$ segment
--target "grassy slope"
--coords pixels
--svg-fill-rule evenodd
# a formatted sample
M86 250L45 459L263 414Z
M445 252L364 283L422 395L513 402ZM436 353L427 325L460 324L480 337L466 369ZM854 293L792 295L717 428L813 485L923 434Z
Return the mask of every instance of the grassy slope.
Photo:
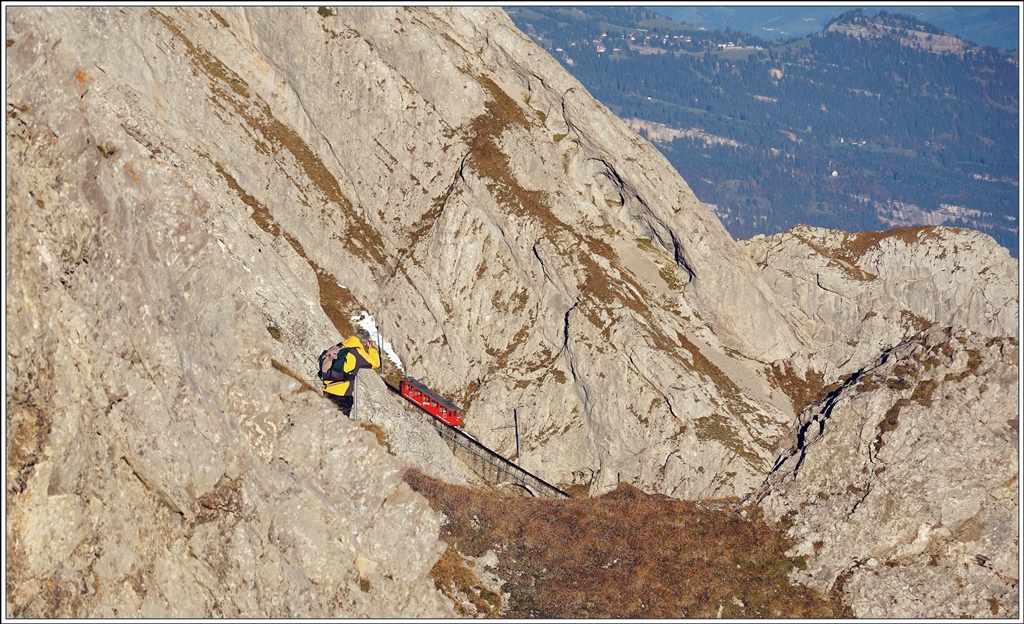
M505 579L509 602L500 613L507 618L705 618L784 617L817 618L850 617L837 594L828 596L788 583L787 574L794 566L804 566L804 561L783 555L790 546L779 527L768 527L751 508L741 513L733 501L682 501L646 493L625 484L605 496L589 499L552 500L501 497L496 494L441 482L411 470L405 480L448 518L440 536L455 550L477 558L490 549L499 554L498 575ZM442 591L467 584L457 578L461 572L450 554L439 563L432 575ZM477 590L478 612L494 616L493 595Z

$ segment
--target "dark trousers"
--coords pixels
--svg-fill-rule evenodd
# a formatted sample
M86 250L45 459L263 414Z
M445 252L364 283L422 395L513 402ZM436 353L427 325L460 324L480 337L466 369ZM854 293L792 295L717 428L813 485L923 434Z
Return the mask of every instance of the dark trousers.
M354 396L342 396L325 393L326 396L335 403L338 407L347 417L351 417L351 412L354 402Z

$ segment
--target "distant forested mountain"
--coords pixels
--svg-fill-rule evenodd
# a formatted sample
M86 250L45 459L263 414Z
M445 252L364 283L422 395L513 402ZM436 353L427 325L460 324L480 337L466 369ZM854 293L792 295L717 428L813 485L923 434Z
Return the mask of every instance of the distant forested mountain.
M908 15L880 12L877 17L858 10L844 13L807 38L782 43L731 30L711 31L684 25L638 7L518 7L506 9L519 28L548 50L600 100L661 149L703 202L709 204L733 235L740 238L785 230L799 223L849 230L876 230L905 225L946 225L975 228L991 235L1017 255L1019 204L1018 55L994 48L976 46Z
M767 38L781 40L818 33L832 18L858 7L826 6L807 4L794 6L651 6L650 10L679 22L712 30L723 30L728 27ZM967 6L917 6L865 7L863 12L875 15L880 11L909 15L949 32L961 38L979 45L1015 49L1019 47L1019 17L1017 5L989 6L975 4Z

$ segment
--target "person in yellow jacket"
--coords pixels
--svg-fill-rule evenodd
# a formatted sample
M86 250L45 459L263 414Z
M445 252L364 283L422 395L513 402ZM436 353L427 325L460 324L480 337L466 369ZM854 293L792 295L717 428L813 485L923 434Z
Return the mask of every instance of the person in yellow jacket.
M355 335L324 351L319 358L319 376L323 383L325 396L334 401L346 416L350 416L354 401L353 393L356 375L361 368L380 369L380 356L378 351L373 345L368 330L358 329Z

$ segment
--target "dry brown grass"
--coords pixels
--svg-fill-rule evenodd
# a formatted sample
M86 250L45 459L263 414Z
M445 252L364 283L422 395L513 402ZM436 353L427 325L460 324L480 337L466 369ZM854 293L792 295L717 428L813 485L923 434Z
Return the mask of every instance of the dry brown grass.
M861 269L856 263L863 251L858 247L859 251L850 250L850 235L846 235L840 249L828 250L795 232L794 235L820 255L828 260L828 265L836 267L843 271L849 279L860 281L870 281L878 277ZM854 242L860 239L853 238Z
M800 414L807 406L817 403L839 388L846 381L847 377L827 386L824 383L824 374L809 369L805 372L803 380L798 376L790 363L786 362L784 366L776 363L765 369L766 376L791 399L796 414Z
M557 486L573 498L582 498L584 499L589 498L591 486L591 484L560 484Z
M886 442L881 437L886 433L895 430L899 425L898 417L900 412L910 401L910 399L900 398L888 409L883 420L878 425L878 434L874 443L875 450L876 454Z
M901 310L901 314L900 322L903 327L916 333L924 330L931 326L932 322L925 318L915 314L907 309Z
M738 386L717 366L712 362L681 332L677 332L677 337L680 343L691 355L693 359L693 369L702 373L710 377L721 393L726 394L732 394L741 392Z
M932 394L939 384L937 380L932 379L930 380L921 381L916 387L911 397L911 400L915 401L921 405L927 407L931 406L932 402Z
M498 574L507 581L503 589L510 595L506 618L710 618L720 614L726 618L761 617L833 618L849 616L837 595L824 596L813 590L788 584L787 573L794 567L804 567L802 559L789 558L783 554L791 545L779 530L769 527L752 508L745 519L729 500L705 505L646 493L626 484L599 498L555 500L524 498L502 498L494 494L438 481L416 471L407 472L405 480L448 517L440 536L453 547L470 556L480 556L489 549L499 553Z
M16 494L25 490L28 481L34 471L36 466L43 457L49 441L53 423L46 411L25 401L12 401L8 406L7 424L10 435L7 449L7 459L6 486L9 493Z
M566 229L565 224L555 216L546 204L544 192L524 189L511 171L508 156L504 154L498 144L501 136L506 129L530 127L521 107L490 79L484 76L476 76L477 80L491 97L486 103L486 113L474 119L470 125L468 134L472 165L482 176L491 179L487 186L500 205L517 215L534 217L550 231L555 232Z
M916 243L929 237L938 237L934 226L916 226L912 227L899 227L884 231L861 232L849 233L844 237L843 247L847 257L855 259L859 258L869 249L876 246L882 239L893 238L901 240L908 245Z
M482 615L486 617L498 617L503 602L500 596L484 587L476 573L468 567L463 559L454 548L449 547L428 574L434 582L436 588L454 601L456 612L461 616ZM462 602L469 602L476 610L477 614L471 614Z
M380 426L371 422L360 422L359 426L373 434L376 438L379 445L387 449L389 453L394 454L388 440L386 431Z
M226 28L230 28L230 24L215 10L211 9L210 11L214 18L219 22Z
M297 381L301 384L300 388L295 392L298 393L309 391L317 392L317 389L312 386L308 381L291 368L275 359L271 359L272 367L276 370Z

